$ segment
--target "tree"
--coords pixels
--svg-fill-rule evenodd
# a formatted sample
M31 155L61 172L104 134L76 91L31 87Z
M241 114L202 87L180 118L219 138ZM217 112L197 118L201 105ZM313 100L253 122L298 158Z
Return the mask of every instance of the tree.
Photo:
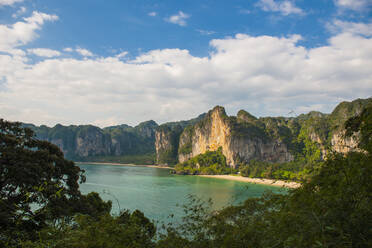
M65 159L63 154L57 146L45 141L36 139L32 130L22 127L21 123L11 122L0 119L0 234L0 245L16 243L23 239L33 239L38 231L49 224L71 219L76 212L87 212L95 208L94 214L111 211L111 202L104 203L98 195L91 194L83 197L79 189L79 184L85 181L83 171L71 161Z
M26 241L22 243L22 247L33 248L47 247L50 248L73 248L77 247L82 248L111 247L109 248L153 248L155 244L153 239L156 232L155 225L145 217L142 212L135 210L132 214L128 211L123 211L119 216L115 217L108 214L104 214L96 218L86 215L77 215L74 219L74 225L64 224L57 228L53 227L46 228L39 232L39 240L35 241Z

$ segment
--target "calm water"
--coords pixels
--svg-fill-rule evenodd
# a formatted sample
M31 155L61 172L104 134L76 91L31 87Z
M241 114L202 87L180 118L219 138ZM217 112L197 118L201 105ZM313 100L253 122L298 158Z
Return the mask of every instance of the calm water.
M231 204L237 204L250 197L256 197L261 195L264 191L269 190L276 192L282 192L285 190L278 187L252 184L233 181L192 176L171 175L169 170L156 168L106 165L100 165L80 164L79 166L86 171L86 183L81 185L81 192L86 193L94 191L98 192L104 200L112 200L113 204L113 213L119 213L119 208L133 210L138 209L145 213L145 215L151 219L159 221L169 222L168 216L174 213L176 221L180 219L183 213L181 205L188 203L187 198L190 194L206 200L210 198L213 200L213 209L218 209Z

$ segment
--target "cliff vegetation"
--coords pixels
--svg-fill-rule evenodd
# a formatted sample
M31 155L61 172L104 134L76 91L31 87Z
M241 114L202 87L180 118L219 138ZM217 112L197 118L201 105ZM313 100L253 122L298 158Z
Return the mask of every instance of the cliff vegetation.
M214 151L208 151L204 154L200 154L182 163L178 163L175 167L175 172L178 174L203 175L224 174L228 174L232 173L232 169L227 166L225 157L222 153L222 149L221 147Z
M179 127L170 137L162 136L156 136L155 146L163 142L162 137L168 140L166 152L168 164L173 162L180 173L199 174L206 174L216 170L205 170L197 161L199 155L206 156L219 149L226 160L226 166L236 170L240 170L241 174L245 176L278 179L303 180L312 171L323 163L327 156L333 152L345 153L358 150L358 132L350 136L345 136L345 121L361 113L363 108L372 102L372 98L367 99L360 99L350 102L341 102L330 115L314 111L294 117L264 117L258 118L244 110L240 110L236 116L228 116L223 107L217 106L204 115L199 121L184 127ZM159 160L156 161L160 164L165 161ZM220 167L226 167L222 163Z

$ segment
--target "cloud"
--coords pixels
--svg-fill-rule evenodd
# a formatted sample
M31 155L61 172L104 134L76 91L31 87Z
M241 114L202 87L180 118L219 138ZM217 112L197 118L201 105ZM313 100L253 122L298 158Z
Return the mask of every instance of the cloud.
M165 19L167 21L171 23L176 24L182 26L186 26L187 24L186 19L187 19L191 16L181 11L179 11L178 14L171 16L170 17Z
M13 19L14 18L18 18L17 17L22 15L25 13L26 13L27 9L26 8L22 6L16 13L12 14Z
M124 51L120 53L115 56L115 57L120 58L124 57L128 55L128 52L126 51Z
M245 34L238 34L233 37L210 40L210 55L204 57L194 56L186 49L159 49L147 51L131 60L120 60L117 56L100 57L70 58L58 57L40 60L33 64L28 61L28 55L20 49L13 53L0 53L0 77L1 81L0 100L0 116L10 120L16 120L38 124L80 124L95 123L102 126L124 123L134 125L141 121L152 119L160 123L168 121L192 118L218 104L225 106L229 114L235 114L240 109L245 109L256 116L277 115L287 115L292 110L298 114L313 109L329 113L341 101L370 97L372 93L372 38L362 35L364 28L348 28L362 26L357 23L347 24L338 23L342 28L329 39L327 45L311 48L305 48L298 44L302 36L294 35L286 37L264 36L253 36Z
M349 33L357 35L372 36L372 23L362 23L348 22L339 20L335 20L331 23L327 23L327 27L331 32L336 33L341 33L341 32L345 33Z
M45 21L54 21L59 18L55 15L50 15L43 13L34 11L31 16L23 19L23 21L17 22L11 25L0 25L0 37L2 37L0 40L0 51L10 53L14 52L14 49L27 43L35 39L37 36L36 30L40 30Z
M336 6L341 7L339 8L349 9L357 11L363 10L367 8L372 5L372 2L369 0L334 0Z
M76 48L75 51L81 55L85 57L90 57L94 56L94 54L88 50L86 49L80 48Z
M263 10L269 12L280 12L281 14L286 16L292 14L302 14L304 13L303 10L297 7L290 1L286 0L282 1L266 0L258 0L260 1L256 4Z
M68 52L73 52L73 49L69 47L67 47L63 49L63 51Z
M150 12L149 11L148 16L153 16L151 17L157 16L157 12Z
M60 52L55 50L43 48L35 48L33 49L27 49L27 51L28 53L36 55L42 57L46 57L48 58L60 56L61 54Z
M9 5L10 6L16 3L23 2L23 0L0 0L0 7L3 6Z
M211 35L217 33L215 31L205 30L197 29L196 32L197 30L200 34L205 35Z

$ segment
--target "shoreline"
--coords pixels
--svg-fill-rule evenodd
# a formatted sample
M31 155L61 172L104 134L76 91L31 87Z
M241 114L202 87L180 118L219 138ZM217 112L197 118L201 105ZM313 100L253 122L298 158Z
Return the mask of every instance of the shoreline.
M296 182L292 182L280 180L271 179L257 178L252 178L240 176L228 175L190 175L192 176L196 176L210 178L222 179L227 180L243 182L247 183L260 184L264 185L280 187L293 188L297 188L301 186L301 184ZM82 164L105 165L116 165L120 166L141 167L158 168L163 169L167 169L174 170L174 168L172 167L167 166L151 165L142 165L130 164L111 162L74 162L77 164Z
M198 175L196 176L211 178L222 179L236 181L250 183L267 185L272 186L282 187L291 188L297 188L301 186L301 184L296 182L289 182L281 180L270 179L258 178L252 178L240 176L226 175Z
M174 168L167 166L150 165L146 165L128 164L123 163L109 162L73 162L76 164L85 164L102 165L115 165L122 166L139 167L148 167L152 168L169 169L174 170Z

